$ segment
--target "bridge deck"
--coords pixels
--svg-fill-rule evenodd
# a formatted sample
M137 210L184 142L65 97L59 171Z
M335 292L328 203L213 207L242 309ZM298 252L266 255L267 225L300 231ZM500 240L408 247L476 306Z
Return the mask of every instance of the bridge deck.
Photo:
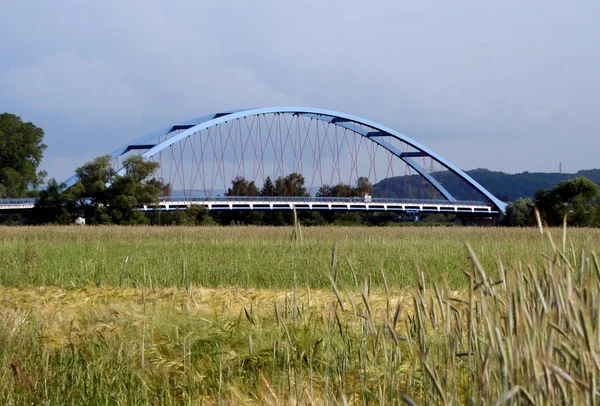
M0 199L0 210L12 210L16 211L21 210L28 210L33 208L35 203L35 199L27 198L19 198L17 199Z
M189 198L179 197L161 198L158 206L146 206L139 208L144 211L153 210L177 210L186 209L193 205L202 206L210 210L290 210L294 207L298 210L335 210L358 211L392 211L417 212L468 213L477 213L500 214L493 206L482 201L462 201L397 199L375 198L370 199L358 198L327 198L305 197L258 197L241 197ZM0 210L20 211L33 209L36 199L0 199Z
M379 198L366 199L360 198L336 198L292 197L222 197L209 199L203 198L178 199L174 198L161 201L160 208L164 210L184 209L192 205L200 205L210 210L290 210L294 207L298 210L335 210L358 211L395 211L418 212L429 212L498 213L491 206L479 201L457 201L451 202L444 200L387 199ZM145 210L153 209L146 206Z

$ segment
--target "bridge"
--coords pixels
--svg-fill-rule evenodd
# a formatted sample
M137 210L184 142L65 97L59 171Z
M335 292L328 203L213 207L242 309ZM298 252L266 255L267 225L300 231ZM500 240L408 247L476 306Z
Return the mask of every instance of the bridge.
M160 164L155 177L166 187L156 207L140 207L141 210L165 210L184 209L193 205L200 205L212 210L345 210L463 213L493 216L504 212L506 205L468 175L443 157L407 136L383 125L345 113L309 107L271 107L224 111L172 124L120 147L110 154L117 175L126 174L123 160L133 153ZM0 199L0 210L30 210L35 202L31 199ZM78 180L76 174L64 182L68 188Z
M423 212L482 214L498 214L490 206L477 201L456 201L451 203L445 200L435 201L425 201L414 199L398 199L372 198L367 200L363 198L353 197L346 198L342 197L308 197L276 196L272 197L250 196L237 196L232 197L198 198L183 198L162 197L156 206L143 206L139 209L144 211L161 210L165 211L186 209L193 205L201 206L209 210L337 210L360 211L398 211L414 213ZM35 199L29 198L27 199L0 199L0 210L11 211L24 211L34 209Z

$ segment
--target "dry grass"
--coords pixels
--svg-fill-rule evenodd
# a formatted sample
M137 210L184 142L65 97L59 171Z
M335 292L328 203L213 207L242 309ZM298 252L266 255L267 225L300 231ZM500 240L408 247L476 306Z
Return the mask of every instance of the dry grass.
M44 336L51 343L62 345L68 342L72 334L83 335L95 332L114 331L118 326L119 320L126 319L134 326L141 326L144 318L144 304L151 309L154 316L181 314L185 311L185 315L193 317L212 317L216 316L234 319L249 310L258 320L271 320L275 317L275 304L281 317L287 317L291 311L291 307L295 301L298 311L310 308L312 312L327 316L333 298L330 291L301 288L295 291L247 289L206 288L194 286L187 289L167 288L153 291L149 289L115 288L90 286L82 289L67 289L55 287L23 288L0 288L0 309L8 313L23 314L34 318L44 325ZM388 301L388 296L382 291L370 293L369 300L373 311L377 317L382 317L388 304L408 306L412 300L409 295ZM353 292L341 299L351 309L351 302L361 303L362 297L361 292Z

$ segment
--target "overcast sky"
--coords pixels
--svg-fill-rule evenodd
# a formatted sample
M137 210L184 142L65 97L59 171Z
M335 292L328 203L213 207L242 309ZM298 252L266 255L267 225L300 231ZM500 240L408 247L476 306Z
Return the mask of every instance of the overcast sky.
M237 0L142 0L0 0L0 111L14 113L44 129L47 148L43 164L49 175L63 181L80 165L141 136L180 120L226 109L283 105L304 105L342 111L376 121L408 135L464 169L482 167L510 172L557 171L561 161L565 172L600 167L600 1L507 0L499 1L417 1Z

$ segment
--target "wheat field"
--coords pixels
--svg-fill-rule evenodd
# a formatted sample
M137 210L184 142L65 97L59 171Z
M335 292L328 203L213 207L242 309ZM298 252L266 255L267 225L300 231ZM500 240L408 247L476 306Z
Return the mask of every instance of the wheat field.
M600 268L596 254L600 231L589 229L552 230L473 228L415 228L303 227L300 241L290 228L232 227L26 227L0 229L0 403L9 404L276 404L595 404L600 400Z

